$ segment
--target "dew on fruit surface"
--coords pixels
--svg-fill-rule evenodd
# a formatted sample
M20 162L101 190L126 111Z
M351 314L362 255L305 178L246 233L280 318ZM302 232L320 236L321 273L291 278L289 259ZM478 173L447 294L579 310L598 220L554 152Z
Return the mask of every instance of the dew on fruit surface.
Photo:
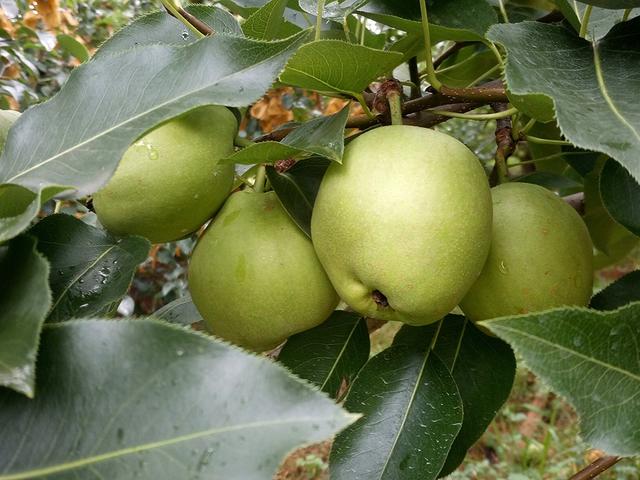
M182 38L182 39L186 41L189 38L189 34L187 30L183 30L181 34Z
M508 273L508 269L504 261L505 260L501 260L498 267L500 272L503 274L507 274Z
M198 194L194 194L193 198L197 200L198 198L199 200L200 195Z

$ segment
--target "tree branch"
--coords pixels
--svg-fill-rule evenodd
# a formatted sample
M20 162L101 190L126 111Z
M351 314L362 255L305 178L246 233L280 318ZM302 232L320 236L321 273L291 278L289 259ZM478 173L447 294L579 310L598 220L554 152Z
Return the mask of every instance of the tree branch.
M182 17L189 22L189 24L205 36L215 34L214 30L208 25L182 8L177 8L177 10ZM175 16L170 10L166 9L169 14L175 18Z
M510 117L497 119L495 135L497 148L495 156L495 164L494 173L497 174L497 179L500 184L509 179L507 160L513 153L516 147L516 143L512 137L512 122ZM506 111L509 106L505 103L493 103L491 106L494 112L499 112Z
M570 478L570 480L590 480L596 477L617 463L622 458L614 456L605 456L596 460L582 470L577 473Z
M407 101L403 105L402 113L405 117L420 112L424 112L418 117L408 117L404 124L430 127L449 120L451 118L440 115L428 113L428 109L438 107L438 110L460 113L464 113L484 105L496 102L501 103L509 102L501 80L495 80L473 88L452 89L445 87L446 93L429 93L417 99ZM367 129L377 124L389 124L389 117L385 112L372 118L366 115L358 115L350 117L345 128ZM255 139L256 142L273 141L280 141L296 128L294 127L276 130Z

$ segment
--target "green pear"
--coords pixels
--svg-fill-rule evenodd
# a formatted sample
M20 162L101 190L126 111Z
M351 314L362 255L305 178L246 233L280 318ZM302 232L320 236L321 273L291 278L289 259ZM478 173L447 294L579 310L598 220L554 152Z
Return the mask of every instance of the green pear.
M114 175L104 188L94 195L94 207L99 220L108 230L121 235L132 234L144 236L155 244L180 239L197 229L217 211L231 190L234 172L233 165L219 165L219 160L233 152L233 144L237 128L236 118L227 108L219 106L208 106L198 108L159 126L146 134L132 145L125 153Z
M466 316L475 321L510 315L529 313L566 305L586 306L592 294L593 274L593 247L587 228L578 213L558 196L540 186L523 183L509 183L492 188L494 217L491 249L483 271L460 305Z
M340 297L355 310L365 316L417 325L424 325L439 320L456 306L479 275L489 250L492 216L490 189L479 159L460 142L446 134L423 128L410 126L387 126L362 134L346 147L342 165L332 163L322 181L312 215L312 240L319 258Z
M317 258L310 241L285 212L274 192L260 193L241 191L231 196L197 243L189 265L189 287L194 303L213 334L244 347L257 351L273 349L291 335L314 327L326 320L337 305L338 297Z

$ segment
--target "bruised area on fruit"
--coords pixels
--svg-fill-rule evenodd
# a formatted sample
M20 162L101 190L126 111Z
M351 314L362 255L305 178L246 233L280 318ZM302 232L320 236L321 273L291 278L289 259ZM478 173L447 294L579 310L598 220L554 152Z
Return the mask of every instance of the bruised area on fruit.
M389 307L389 303L386 297L383 293L378 290L374 290L372 293L372 297L374 301L378 306L378 308L387 308Z

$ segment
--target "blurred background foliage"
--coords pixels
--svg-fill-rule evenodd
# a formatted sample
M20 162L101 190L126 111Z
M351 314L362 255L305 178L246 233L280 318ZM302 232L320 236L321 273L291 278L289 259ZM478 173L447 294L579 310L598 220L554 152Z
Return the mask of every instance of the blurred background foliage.
M153 1L0 0L0 108L22 110L49 98L59 90L75 67L88 60L102 42L137 16L158 8ZM455 479L506 479L511 480L567 478L603 453L589 449L579 437L576 416L569 405L549 391L524 368L520 367L511 398L480 441L472 448L465 462L450 478ZM186 294L186 263L197 238L196 234L180 241L154 246L147 260L139 267L128 295L117 309L120 316L150 314L165 304ZM273 130L288 122L304 122L315 116L333 114L345 106L346 101L292 88L273 89L244 112L239 134L251 139ZM495 122L475 122L452 120L437 127L463 141L490 169L495 149L494 136ZM276 479L328 479L327 460L330 445L326 443L303 448L286 460ZM622 260L597 272L596 285L597 290L640 266L640 249L636 248ZM640 461L625 460L601 477L607 479L640 480ZM45 208L45 214L54 210L75 215L91 224L96 217L77 201L49 203ZM390 344L398 326L388 324L373 333L372 342L375 354ZM511 163L529 160L530 151L521 148L514 154ZM359 105L351 105L352 113L363 113ZM402 78L406 72L398 71L395 76ZM440 51L448 45L439 45ZM528 173L525 167L521 174Z

